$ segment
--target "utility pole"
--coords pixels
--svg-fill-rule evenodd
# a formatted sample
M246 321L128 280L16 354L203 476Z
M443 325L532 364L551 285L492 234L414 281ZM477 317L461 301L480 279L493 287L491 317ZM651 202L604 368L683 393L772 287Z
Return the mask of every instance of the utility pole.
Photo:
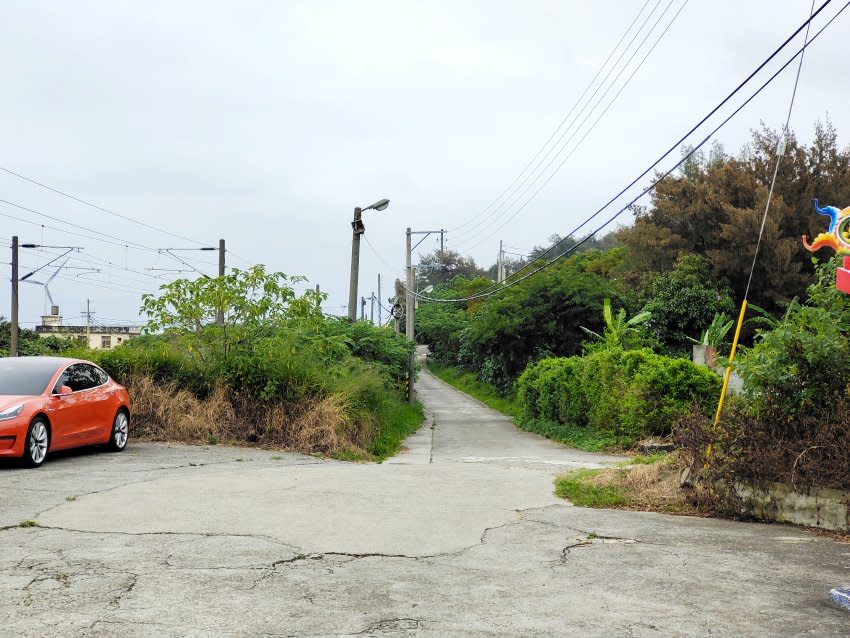
M381 275L382 274L378 273L377 289L378 305L378 327L383 325L382 319L381 290Z
M412 259L411 228L406 228L406 277L407 281L406 292L406 333L407 339L413 343L414 350L411 351L408 358L408 403L413 405L415 396L414 390L415 354L414 315L415 311L414 304L414 274L412 264Z
M19 247L19 240L18 236L12 236L11 287L11 306L10 329L10 338L9 357L16 357L18 353L19 307L18 288L19 284L18 280L19 276L19 259L18 255Z
M381 211L385 210L389 206L390 199L382 199L365 208L355 207L354 212L354 218L351 224L353 232L349 297L348 310L348 318L350 322L356 322L356 316L357 292L358 283L359 269L360 237L365 231L365 226L362 220L362 212L370 210Z
M375 294L373 290L370 297L370 322L374 327L375 323L374 321L375 299Z
M400 335L400 321L402 309L401 300L404 294L404 286L400 279L395 279L395 293L394 302L391 311L392 316L394 320L394 328L396 337Z
M90 342L90 332L91 318L90 299L87 299L86 308L86 347L89 348L91 347Z
M219 278L224 277L226 265L225 256L226 252L225 247L225 240L220 238L218 247L219 255L219 263L218 274ZM223 308L219 308L216 313L216 325L224 325L224 312Z
M503 248L503 240L500 240L500 245L498 259L497 264L497 283L503 283L505 279L504 251Z
M359 270L360 237L365 230L362 220L362 209L359 207L354 207L354 218L352 224L353 231L351 261L350 288L349 293L348 318L350 322L356 322L356 301L358 284Z
M366 301L365 297L361 297L361 321L365 321L365 311Z

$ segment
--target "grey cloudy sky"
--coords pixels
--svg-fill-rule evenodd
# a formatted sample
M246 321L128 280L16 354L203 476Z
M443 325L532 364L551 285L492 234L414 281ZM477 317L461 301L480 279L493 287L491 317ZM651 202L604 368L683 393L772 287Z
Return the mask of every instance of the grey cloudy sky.
M347 298L352 208L387 196L393 202L385 212L365 214L369 244L362 245L360 294L369 296L381 271L385 298L404 264L404 229L458 228L447 235L447 246L473 256L485 268L495 261L499 239L526 249L555 233L563 235L635 176L733 88L809 15L810 0L689 1L671 23L685 0L491 1L91 2L58 3L6 0L0 9L0 64L4 88L0 106L0 165L156 227L193 239L192 243L124 221L0 172L0 209L0 242L17 233L21 241L86 247L69 265L100 264L99 274L67 269L50 288L68 323L77 321L87 297L96 305L98 322L138 320L139 293L156 289L163 273L144 269L178 266L154 250L122 247L131 242L151 249L228 242L230 265L261 262L286 273L304 275L330 294L325 310L343 315ZM512 216L536 189L519 190L508 206L475 216L503 192L563 119L641 8L635 29L647 19L632 48L648 33L646 43L596 112L604 108L667 24L670 28L610 109L543 190ZM815 120L830 115L844 146L850 134L850 89L847 84L849 10L807 52L791 127L807 142ZM727 150L737 151L760 121L778 129L784 119L793 82L793 66L718 135ZM32 325L43 311L43 293L35 286L22 286L21 320ZM215 253L188 252L198 269L215 274ZM0 315L9 316L8 265L3 266ZM44 263L47 252L23 250L24 267ZM568 153L595 119L595 114L567 147ZM832 2L822 16L832 16L844 2ZM49 220L12 204L40 211L63 221ZM89 229L113 236L107 243ZM420 250L435 248L430 238Z

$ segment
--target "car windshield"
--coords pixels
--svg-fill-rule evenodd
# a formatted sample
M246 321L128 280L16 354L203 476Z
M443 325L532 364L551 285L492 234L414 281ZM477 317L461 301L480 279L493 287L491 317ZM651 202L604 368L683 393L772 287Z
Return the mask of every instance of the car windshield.
M0 358L0 395L40 395L46 388L52 376L60 366L62 362L52 359L19 357L17 358Z

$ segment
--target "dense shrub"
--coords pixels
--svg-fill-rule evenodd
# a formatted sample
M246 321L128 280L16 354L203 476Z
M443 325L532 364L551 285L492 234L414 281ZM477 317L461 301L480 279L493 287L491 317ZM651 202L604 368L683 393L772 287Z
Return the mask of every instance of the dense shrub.
M734 481L786 483L801 492L809 488L829 488L850 490L850 404L846 401L850 394L849 387L842 395L844 399L830 405L828 411L815 414L801 412L791 417L779 406L764 407L756 414L742 401L733 401L724 411L717 430L712 432L712 420L698 410L682 417L676 425L676 441L686 452L697 469L705 463L707 446L712 442L712 452L707 469L701 470L707 484L722 494L731 494Z
M817 280L808 290L808 301L804 306L792 302L783 319L760 331L752 348L745 350L736 362L737 371L744 380L745 395L752 413L779 408L788 419L803 411L813 414L827 413L831 403L842 400L841 396L850 381L850 296L835 290L835 270L840 260L836 257L817 266Z
M769 322L768 328L760 331L752 348L745 349L736 362L737 371L744 380L744 393L725 408L715 433L707 416L699 415L681 419L677 427L677 439L690 453L696 466L701 466L708 443L713 443L714 451L707 474L710 483L730 485L735 481L767 481L787 483L798 489L813 487L850 488L850 365L850 296L838 292L833 282L839 258L817 265L817 282L809 287L807 304L791 303L782 320Z
M142 310L150 319L146 334L110 351L82 350L73 354L96 361L118 381L136 389L142 410L133 417L149 435L190 440L200 437L267 443L326 453L384 456L421 421L421 412L405 403L399 393L399 377L405 373L412 345L390 330L323 316L320 308L321 296L311 290L298 297L287 283L293 281L281 273L268 273L259 265L245 272L236 270L221 279L178 280L163 286L161 296L144 296ZM224 317L222 324L212 322L220 310ZM158 403L169 409L156 409Z
M690 409L695 402L707 408L718 396L720 379L707 369L696 366L687 360L664 357L646 349L626 351L618 348L594 351L584 357L548 358L528 367L518 381L518 394L523 420L540 420L587 428L613 434L626 446L642 436L669 434L677 417Z

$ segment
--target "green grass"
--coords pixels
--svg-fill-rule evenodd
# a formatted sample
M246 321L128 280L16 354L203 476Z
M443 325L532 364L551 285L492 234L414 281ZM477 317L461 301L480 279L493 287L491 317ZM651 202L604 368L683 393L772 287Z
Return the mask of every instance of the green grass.
M40 525L37 521L33 520L24 520L18 525L23 528L40 527Z
M75 501L77 498L77 496L75 495L69 495L65 497L65 499L66 501L71 502Z
M377 460L381 461L394 455L398 450L403 440L411 434L417 431L424 421L424 414L421 404L417 402L412 406L405 401L393 398L393 399L385 401L380 412L380 426L369 451Z
M509 416L517 416L520 412L519 404L513 394L506 397L499 395L495 387L477 379L473 373L462 371L452 367L442 365L432 361L428 366L429 371L448 384L480 401L490 407Z
M587 480L598 474L602 470L581 470L557 478L555 484L555 495L567 499L577 506L601 508L625 505L628 500L624 492L614 486L601 486L586 484Z
M595 452L607 450L617 447L623 443L612 433L545 420L537 419L523 419L516 422L521 429L539 434L545 437L578 449Z
M669 453L665 452L656 453L645 455L637 455L619 464L620 466L637 465L651 465L656 463L665 461L669 457Z

